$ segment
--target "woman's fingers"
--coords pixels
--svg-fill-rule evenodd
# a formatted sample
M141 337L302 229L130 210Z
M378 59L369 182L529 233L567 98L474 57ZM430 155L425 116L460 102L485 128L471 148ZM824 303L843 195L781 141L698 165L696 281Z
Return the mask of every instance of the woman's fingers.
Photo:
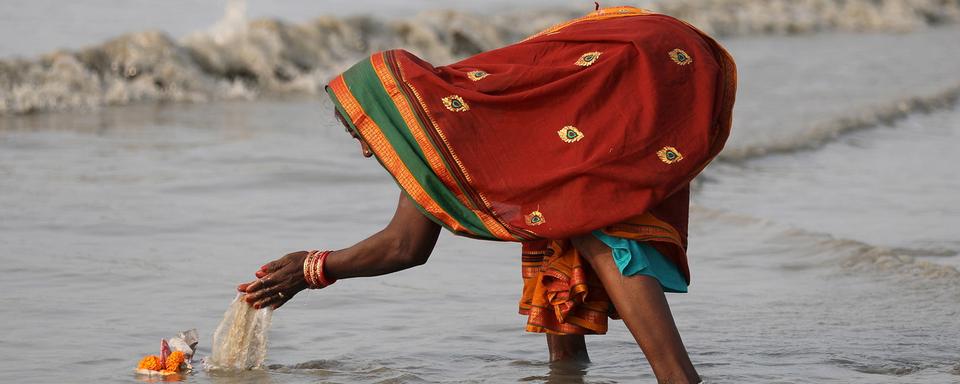
M290 288L291 286L289 282L282 282L251 292L246 294L244 298L249 304L258 308L273 304L267 302L275 298L279 298L282 302L288 300L299 290Z
M286 257L285 257L270 262L261 266L260 269L255 272L255 276L259 279L264 277L280 269L288 263L285 261Z
M269 275L258 279L250 284L247 288L246 293L252 293L270 287L276 284L277 280L271 275Z
M262 308L271 307L271 306L275 309L282 305L291 298L293 294L287 289L282 289L271 293L260 298L253 303L253 307L257 309Z
M253 281L245 283L243 283L237 286L238 291L242 293L249 293L253 292L258 289L262 289L264 287L261 285L253 286L259 281L257 280L253 280Z
M264 308L272 304L272 302L276 300L278 298L274 295L272 296L265 297L257 301L252 304L252 307L256 309Z
M274 308L279 308L295 294L306 287L303 281L302 263L308 252L302 251L289 254L279 259L270 262L264 265L255 273L257 280L252 282L238 285L238 290L246 294L244 300L255 308L262 308L270 306Z
M283 264L283 258L281 258L270 262L262 266L257 273L261 273L268 274L273 272L281 268Z
M277 290L275 279L271 277L265 277L250 284L247 288L244 300L249 304L253 305L259 300L270 295L275 293Z
M249 294L252 293L256 292L257 290L261 289L262 284L260 279L258 279L246 285L246 287L245 292Z
M248 289L245 299L248 303L253 304L262 298L267 297L275 293L278 290L274 287L269 287L261 286L261 288L253 290Z

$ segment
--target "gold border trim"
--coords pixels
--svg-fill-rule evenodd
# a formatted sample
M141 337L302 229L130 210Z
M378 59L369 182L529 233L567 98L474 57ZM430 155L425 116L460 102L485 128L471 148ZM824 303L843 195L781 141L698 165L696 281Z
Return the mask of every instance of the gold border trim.
M654 14L654 12L639 8L628 6L623 6L619 7L605 8L590 13L582 17L555 25L549 28L531 36L521 41L522 42L546 35L551 35L559 32L563 29L575 24L582 22L609 19L614 18L636 16Z
M393 176L405 191L428 212L438 219L442 221L455 231L475 235L453 218L434 201L412 175L376 124L365 112L357 99L353 96L345 82L342 75L335 77L329 85L363 138L386 168Z
M410 89L433 128L443 142L457 166L469 185L473 182L471 177L463 165L458 155L454 152L447 139L432 116L430 111L419 92L403 75L404 70L402 61L396 61L400 79ZM487 227L490 232L499 239L509 241L518 241L506 228L499 220L486 213L479 210L474 210L476 214ZM480 198L486 209L492 214L496 214L486 197L479 191L475 191Z
M442 158L430 141L416 117L414 111L402 93L392 75L382 54L376 54L371 57L371 64L384 87L398 109L400 114L420 148L426 159L428 164L433 171L450 190L454 191L458 199L466 206L470 205L465 197L458 187L453 177L443 163Z

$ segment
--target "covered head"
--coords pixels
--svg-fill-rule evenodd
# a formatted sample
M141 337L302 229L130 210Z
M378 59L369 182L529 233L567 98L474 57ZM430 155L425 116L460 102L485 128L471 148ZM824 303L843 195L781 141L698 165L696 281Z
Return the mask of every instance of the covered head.
M720 152L729 134L736 86L736 68L731 56L711 38L678 19L630 7L606 8L549 29L516 44L479 54L448 66L436 67L401 49L375 53L332 80L326 90L349 129L357 134L426 216L457 234L485 239L523 242L522 271L524 283L519 312L528 316L527 331L561 334L606 333L606 319L617 315L603 287L568 239L595 231L649 245L669 260L689 284L686 244L690 181Z
M479 238L515 241L565 238L603 228L652 212L673 194L684 192L691 181L721 149L729 133L736 80L734 61L714 40L675 18L630 7L607 8L550 29L516 44L486 52L446 66L434 66L401 49L375 53L332 80L326 90L350 127L367 143L376 157L427 216L457 234ZM679 217L659 217L674 227L686 228L686 207Z

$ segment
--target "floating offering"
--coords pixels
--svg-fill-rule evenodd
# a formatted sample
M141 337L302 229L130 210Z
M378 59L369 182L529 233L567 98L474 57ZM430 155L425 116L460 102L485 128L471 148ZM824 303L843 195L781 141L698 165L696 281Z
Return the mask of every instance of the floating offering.
M149 355L140 360L135 371L137 374L149 376L170 376L188 372L192 370L191 362L198 343L198 334L195 328L187 331L181 332L174 338L161 340L160 355Z

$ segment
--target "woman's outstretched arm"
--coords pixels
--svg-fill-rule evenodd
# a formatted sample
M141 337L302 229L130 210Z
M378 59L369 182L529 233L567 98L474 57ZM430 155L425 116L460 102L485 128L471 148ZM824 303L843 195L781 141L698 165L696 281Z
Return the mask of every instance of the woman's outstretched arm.
M424 264L430 256L439 234L440 226L424 216L405 194L401 194L397 209L391 221L386 228L349 248L333 252L327 256L324 268L324 272L327 277L333 279L384 275ZM247 293L246 300L256 308L271 306L278 308L300 291L308 287L303 275L303 263L308 251L301 251L292 253L264 265L256 274L258 279L238 286L239 291Z
M439 234L440 226L424 216L406 194L402 194L394 217L386 228L349 248L334 252L327 257L324 273L335 279L384 275L424 264L432 252Z

